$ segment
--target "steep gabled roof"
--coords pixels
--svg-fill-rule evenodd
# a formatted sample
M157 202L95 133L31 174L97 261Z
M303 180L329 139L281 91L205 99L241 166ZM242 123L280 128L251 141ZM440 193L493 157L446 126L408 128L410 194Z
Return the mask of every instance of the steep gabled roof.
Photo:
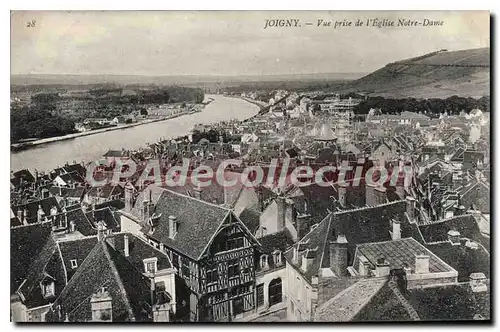
M345 322L353 320L358 313L366 306L370 303L371 299L378 293L387 282L387 278L367 278L360 280L344 290L318 308L315 314L314 321L321 322Z
M148 236L173 248L193 259L198 259L210 241L225 219L231 215L236 218L228 209L165 189L159 198L155 208L154 213L159 216L158 225L153 228L148 223L143 227L141 231ZM176 216L177 226L177 233L173 239L169 237L169 216Z
M306 279L311 280L312 276L317 275L320 268L325 268L330 267L330 262L329 247L330 241L336 241L339 234L344 234L348 242L348 266L352 265L357 244L390 240L390 222L392 219L403 220L406 207L406 201L397 201L372 207L367 207L333 213L331 213L311 231L303 237L301 241L293 246L293 248L301 246L302 250L318 248L316 256L306 272L301 270L301 254L297 264L292 262L293 250L288 250L285 255L289 263L302 273Z
M115 233L106 237L107 243L128 260L131 264L135 266L137 270L144 272L144 267L143 260L149 258L158 257L157 266L157 270L169 269L173 267L169 257L163 252L155 248L140 238L130 233ZM128 256L125 256L125 236L127 236L129 245Z
M97 236L91 236L89 237L81 238L76 240L62 241L58 242L59 247L67 275L68 282L71 278L76 272L88 255L98 242ZM75 259L77 266L73 268L71 263Z
M41 282L48 276L55 284L55 293L56 295L60 293L67 281L65 275L63 264L56 241L51 236L47 241L29 267L26 271L26 279L18 289L18 293L21 293L23 298L23 303L28 308L32 308L48 304L53 299L47 299L43 297L41 286Z
M150 281L119 253L104 241L100 241L95 246L66 286L63 291L53 304L51 309L47 314L47 321L51 322L62 321L67 317L70 322L82 322L91 321L92 315L90 301L93 294L105 287L112 299L112 316L114 322L137 321L150 321L147 304L150 297ZM59 305L61 310L61 317L57 317Z
M10 252L11 270L10 274L11 284L11 294L17 290L25 278L32 263L37 257L51 237L52 231L52 223L43 223L17 227L10 229L10 238L11 248Z
M425 242L428 243L448 241L448 233L451 229L459 232L461 237L468 238L478 242L485 247L486 250L489 251L490 243L489 239L482 234L473 216L469 214L466 214L450 218L439 220L435 222L423 225L419 225L418 227L422 235Z

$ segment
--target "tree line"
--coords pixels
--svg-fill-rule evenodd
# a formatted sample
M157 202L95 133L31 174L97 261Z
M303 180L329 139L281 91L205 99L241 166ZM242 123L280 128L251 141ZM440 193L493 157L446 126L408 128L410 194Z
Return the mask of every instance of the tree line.
M490 100L489 96L484 96L478 99L467 97L452 96L446 99L440 99L436 98L424 99L409 98L397 99L378 97L369 97L361 101L354 109L354 114L367 114L372 109L380 109L382 114L398 114L404 111L439 115L445 112L449 115L457 115L463 111L468 113L474 109L479 109L484 112L490 112Z

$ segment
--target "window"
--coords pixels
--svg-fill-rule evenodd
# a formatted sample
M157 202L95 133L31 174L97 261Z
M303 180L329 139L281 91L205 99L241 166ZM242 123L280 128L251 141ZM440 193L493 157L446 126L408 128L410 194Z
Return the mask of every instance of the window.
M264 284L257 285L257 289L256 287L257 293L257 307L260 307L264 305Z
M228 277L230 278L239 275L239 264L238 260L234 260L229 262L228 263Z
M281 251L276 251L273 253L274 259L275 266L276 265L281 265L282 261L282 258Z
M71 268L74 269L78 267L77 260L75 259L71 260L70 259Z
M185 277L189 277L190 275L190 270L189 265L185 264L183 264L181 269L182 271L182 276Z
M218 279L217 269L213 269L215 270L207 271L207 284L217 283Z
M268 267L268 256L264 254L262 256L261 254L260 261L260 266L263 270L264 269Z
M244 247L244 238L242 237L237 237L239 238L228 239L226 243L226 250L231 250Z
M143 260L146 274L147 273L151 273L152 274L156 273L157 269L157 259L155 256L154 258L150 258L146 259Z

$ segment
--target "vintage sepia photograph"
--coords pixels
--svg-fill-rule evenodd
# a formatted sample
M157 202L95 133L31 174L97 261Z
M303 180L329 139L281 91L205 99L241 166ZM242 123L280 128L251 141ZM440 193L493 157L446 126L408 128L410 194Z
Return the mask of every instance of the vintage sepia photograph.
M491 323L490 199L491 189L490 11L19 11L10 11L10 321L16 323L196 323L271 323L462 322Z

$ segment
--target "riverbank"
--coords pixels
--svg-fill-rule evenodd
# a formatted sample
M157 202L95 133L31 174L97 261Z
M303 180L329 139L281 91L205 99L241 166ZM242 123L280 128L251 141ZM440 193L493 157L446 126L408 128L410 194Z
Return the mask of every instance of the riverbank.
M19 143L15 143L11 144L11 152L15 152L29 149L36 146L67 140L74 139L78 137L82 137L112 131L126 129L146 124L174 119L183 116L200 112L203 110L201 109L199 110L191 110L156 119L149 119L134 123L128 124L119 125L111 127L88 131L48 138L35 140L27 142ZM205 107L208 103L204 105Z
M234 120L243 121L259 113L259 107L240 98L227 98L221 95L208 94L205 102L210 98L215 99L204 107L201 112L184 115L174 119L141 125L137 125L131 128L119 128L125 130L117 130L59 141L48 144L35 145L26 150L11 152L10 156L11 170L17 170L28 169L48 172L66 163L74 160L87 162L100 159L108 150L134 150L142 148L152 142L157 142L159 138L172 139L188 135L194 126L201 123L207 125Z

